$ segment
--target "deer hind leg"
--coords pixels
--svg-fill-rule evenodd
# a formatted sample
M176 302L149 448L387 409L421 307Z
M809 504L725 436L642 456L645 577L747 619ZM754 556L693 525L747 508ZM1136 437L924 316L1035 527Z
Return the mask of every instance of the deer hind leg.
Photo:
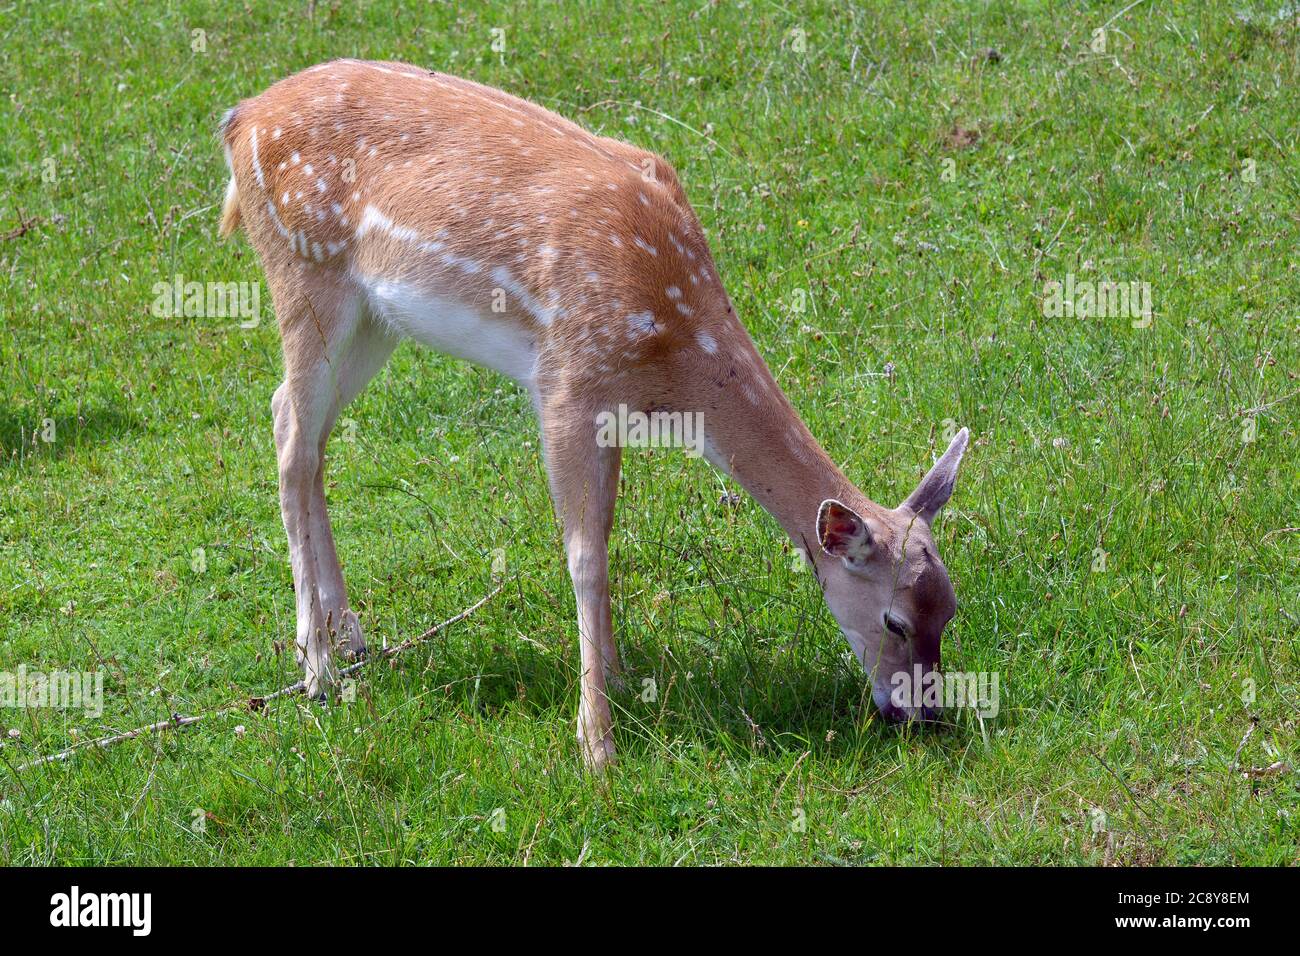
M365 643L357 617L350 607L324 496L324 463L327 438L341 409L357 395L390 355L396 341L368 315L361 297L340 285L314 285L312 291L275 295L284 346L285 379L271 400L279 468L281 509L289 545L296 596L296 649L308 694L319 697L333 684L336 674L332 657L337 644L351 657L364 652Z
M608 540L612 525L622 449L597 446L594 417L577 410L583 403L541 399L541 411L546 463L556 510L562 524L567 560L575 595L581 650L581 696L578 719L578 737L585 761L591 769L599 771L613 760L612 717L606 691L606 671L618 668L613 634L608 579Z

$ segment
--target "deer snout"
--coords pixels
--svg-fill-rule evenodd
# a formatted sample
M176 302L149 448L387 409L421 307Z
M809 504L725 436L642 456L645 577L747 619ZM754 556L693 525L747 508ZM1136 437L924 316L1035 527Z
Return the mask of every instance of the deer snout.
M910 723L927 724L938 721L942 713L942 676L936 662L932 664L917 662L908 670L899 670L886 685L873 688L873 699L883 719L892 724L906 724Z
M920 723L925 724L937 722L941 718L942 708L938 706L931 706L923 705L918 708L901 707L888 700L884 705L878 707L883 718L889 723L899 725L909 723Z

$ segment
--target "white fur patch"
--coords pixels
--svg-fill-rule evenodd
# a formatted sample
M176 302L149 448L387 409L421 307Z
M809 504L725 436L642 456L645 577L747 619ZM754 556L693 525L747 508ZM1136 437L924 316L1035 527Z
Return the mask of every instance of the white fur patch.
M394 330L440 351L499 371L532 391L535 374L536 351L531 337L517 324L453 293L423 288L412 283L379 279L361 279L372 308Z
M257 183L260 188L265 188L265 182L263 173L259 158L257 139L257 129L255 125L252 129L250 138L251 160L254 173Z
M653 313L647 310L629 314L627 318L629 330L642 335L651 335L656 333L658 329Z

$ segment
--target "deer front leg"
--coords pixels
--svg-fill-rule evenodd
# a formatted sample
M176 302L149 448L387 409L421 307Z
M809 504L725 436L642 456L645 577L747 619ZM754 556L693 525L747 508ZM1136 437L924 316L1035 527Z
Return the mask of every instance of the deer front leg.
M605 636L611 629L608 588L606 543L575 535L565 541L569 567L576 599L581 650L581 695L578 718L577 735L587 766L599 772L616 756L612 736L612 717L609 704L602 647L607 643Z
M588 768L600 772L613 760L612 717L606 691L606 671L617 667L611 616L608 577L608 543L617 491L621 449L596 446L594 418L575 413L572 408L554 409L549 413L543 408L543 426L548 473L556 507L563 529L568 566L574 589L581 649L580 698L577 735Z

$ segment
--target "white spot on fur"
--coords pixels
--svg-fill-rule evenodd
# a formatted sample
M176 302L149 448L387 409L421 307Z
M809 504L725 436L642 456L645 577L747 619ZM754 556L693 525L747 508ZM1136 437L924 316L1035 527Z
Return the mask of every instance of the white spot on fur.
M250 144L251 150L251 160L256 181L260 188L265 188L265 183L262 169L259 160L257 142L257 128L254 126L251 132Z
M523 306L542 325L550 325L558 313L558 310L544 308L521 283L517 282L511 274L503 267L496 267L491 274L492 280L509 294L520 301Z
M273 203L268 200L267 207L269 217L281 236L285 238L290 238L290 234L288 230L280 219Z
M644 335L651 335L659 332L653 312L646 310L628 314L626 318L629 326L629 331Z

